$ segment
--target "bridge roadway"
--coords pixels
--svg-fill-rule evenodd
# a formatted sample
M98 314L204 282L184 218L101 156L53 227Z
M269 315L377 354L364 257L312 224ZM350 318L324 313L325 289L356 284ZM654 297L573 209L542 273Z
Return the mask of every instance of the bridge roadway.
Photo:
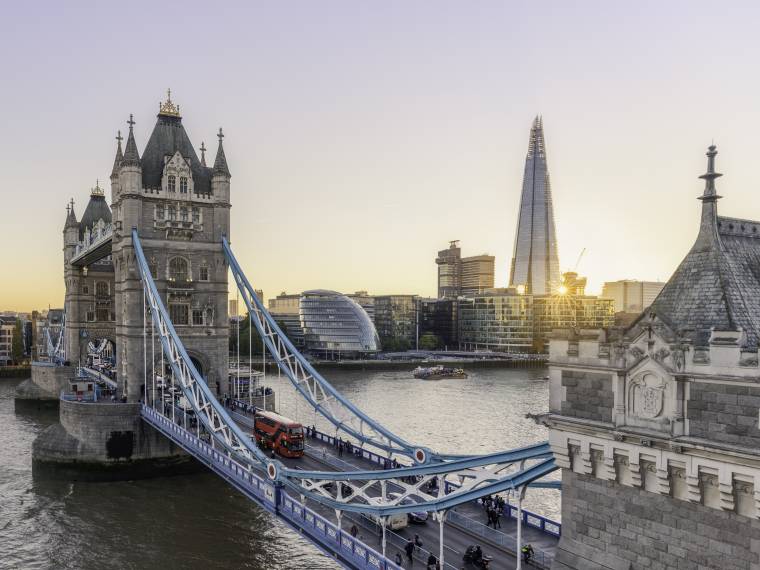
M456 514L448 516L444 529L444 559L446 570L463 568L462 555L469 545L480 544L485 554L493 557L490 570L516 569L515 553L517 528L516 519L503 516L501 520L502 529L493 530L485 525L485 512L479 504L471 503L454 508ZM289 467L309 470L342 471L364 469L380 469L378 465L370 460L347 453L339 457L335 447L318 439L306 437L306 454L301 458L277 458ZM392 560L399 551L404 559L404 569L408 562L403 549L404 545L417 534L423 542L423 551L415 553L415 567L424 567L430 550L437 558L439 551L439 523L434 520L432 514L426 523L410 525L394 531L386 530L386 555ZM523 543L530 543L535 549L537 568L550 568L559 538L523 524ZM381 553L381 528L371 520L358 514L345 512L343 516L342 528L347 533L354 523L359 530L358 538ZM238 408L234 411L227 409L231 416L245 432L251 433L253 426L253 416ZM324 517L337 523L335 511L307 498L307 506Z

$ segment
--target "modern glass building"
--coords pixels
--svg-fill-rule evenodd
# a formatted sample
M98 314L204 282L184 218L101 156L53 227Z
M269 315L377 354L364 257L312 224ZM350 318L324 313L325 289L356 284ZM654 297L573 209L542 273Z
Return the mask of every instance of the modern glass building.
M417 324L417 295L383 295L375 297L375 315L374 322L384 350L389 351L406 350L414 347Z
M529 147L526 159L518 222L510 273L510 287L521 287L525 292L536 295L546 295L554 293L560 281L560 275L550 179L548 170L542 121L540 117L536 117L531 130Z
M375 328L366 311L357 303L345 295L333 291L323 290L305 291L300 297L299 312L306 350L324 358L354 358L377 352L379 348L379 340Z
M531 352L533 345L533 336L534 332L532 296L518 294L514 288L508 289L494 289L484 294L467 298L460 298L458 302L459 324L459 343L463 350L487 350L514 353Z

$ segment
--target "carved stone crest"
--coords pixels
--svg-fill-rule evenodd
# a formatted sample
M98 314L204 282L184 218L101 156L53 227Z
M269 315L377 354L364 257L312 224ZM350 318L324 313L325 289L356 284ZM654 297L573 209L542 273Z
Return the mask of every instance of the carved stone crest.
M645 419L654 419L662 415L666 384L663 380L651 373L646 373L630 381L628 395L628 410L631 415Z

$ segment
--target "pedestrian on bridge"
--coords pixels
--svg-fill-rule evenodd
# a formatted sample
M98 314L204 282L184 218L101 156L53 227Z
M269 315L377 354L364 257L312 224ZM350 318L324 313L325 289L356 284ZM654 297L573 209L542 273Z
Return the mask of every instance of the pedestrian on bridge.
M413 554L415 546L415 542L411 539L406 543L405 547L405 551L410 564L410 568L413 564Z
M356 538L358 533L358 529L356 525L354 524L353 524L350 529L350 533L353 538Z
M437 565L438 567L438 562L436 557L431 553L430 552L427 562L427 570L436 570Z
M395 556L395 564L400 567L401 567L403 563L403 558L401 552L397 552Z

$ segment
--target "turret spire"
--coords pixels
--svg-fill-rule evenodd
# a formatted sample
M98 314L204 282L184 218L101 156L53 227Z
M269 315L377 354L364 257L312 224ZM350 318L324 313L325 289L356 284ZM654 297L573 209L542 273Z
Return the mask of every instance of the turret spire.
M112 171L111 176L113 178L118 176L118 171L120 167L123 160L123 155L121 143L123 138L119 129L116 136L117 144L117 150Z
M74 210L74 201L72 197L70 201L66 206L67 214L65 225L65 228L74 227L78 227L78 222Z
M225 136L221 127L220 127L218 135L219 140L219 144L215 161L213 169L215 174L222 174L228 177L231 177L228 167L226 159L224 152L222 140Z
M140 159L134 137L133 130L134 122L132 113L127 123L129 126L129 132L125 150L122 162L122 165L139 166L140 164Z
M201 165L205 167L206 166L205 155L206 150L207 150L205 146L205 142L202 141L202 143L200 147L201 155Z
M715 180L723 175L715 171L715 157L718 153L715 145L711 143L706 154L708 158L707 172L698 178L705 179L705 187L702 196L697 198L702 201L702 210L699 235L693 247L698 250L703 250L716 249L719 244L719 240L717 224L717 201L722 197L717 194L715 186Z

